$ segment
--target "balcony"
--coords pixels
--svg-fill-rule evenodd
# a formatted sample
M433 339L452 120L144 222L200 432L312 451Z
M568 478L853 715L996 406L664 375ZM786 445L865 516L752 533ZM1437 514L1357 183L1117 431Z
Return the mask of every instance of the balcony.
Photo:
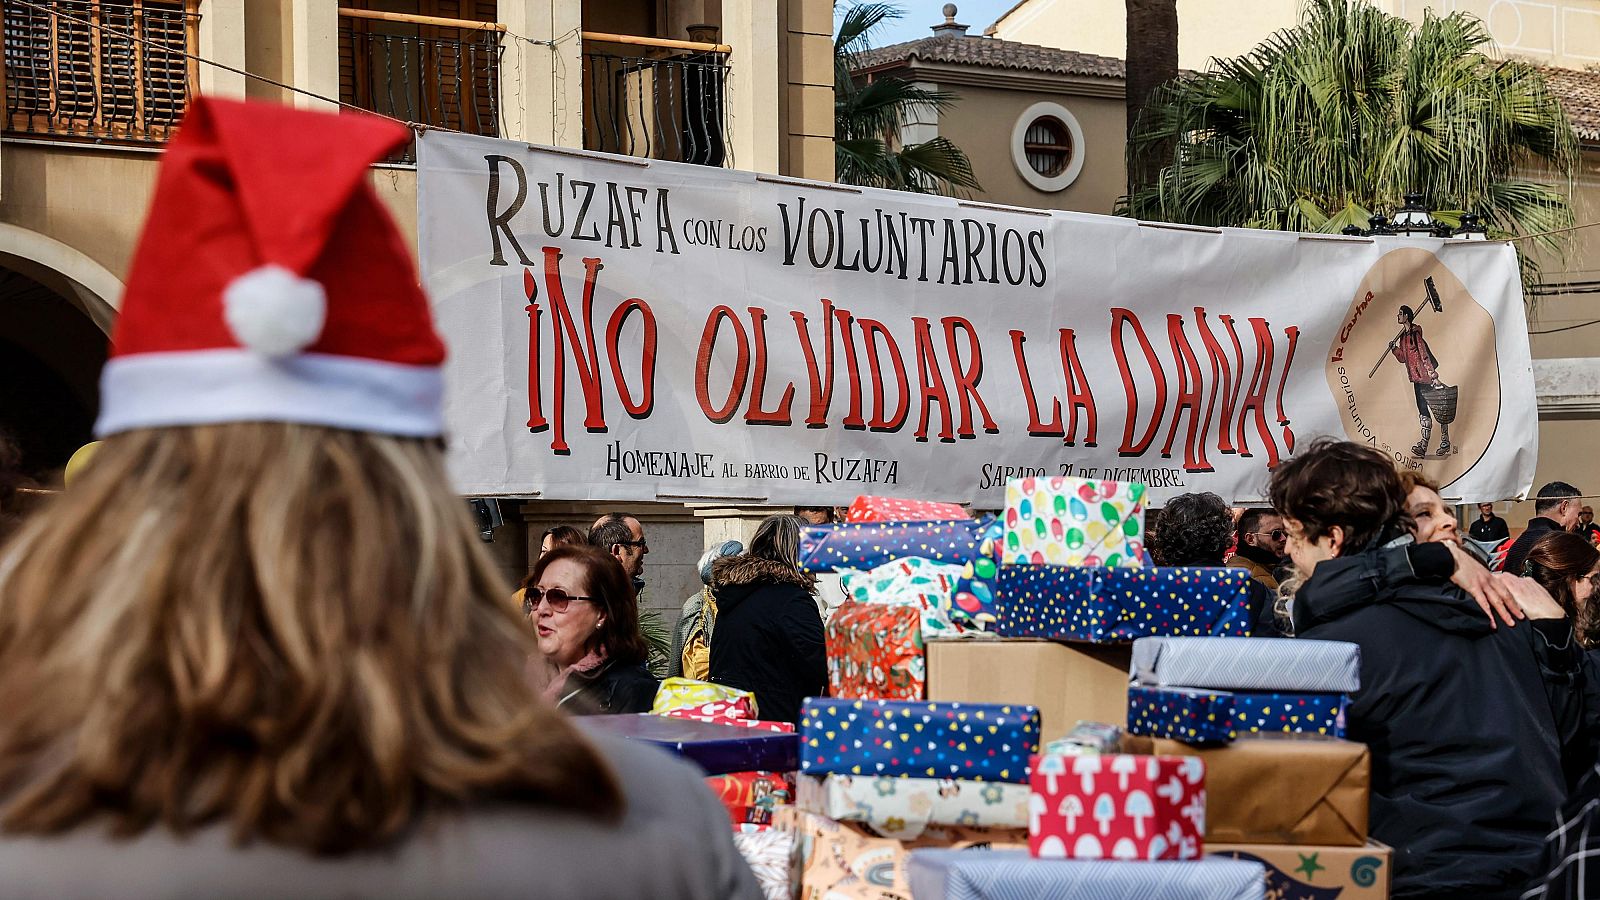
M3 127L7 134L134 145L162 143L174 132L197 81L197 63L188 57L197 45L199 0L31 0L30 5L3 3L3 41L6 119Z
M702 42L678 41L585 32L584 70L585 148L599 151L718 167L731 165L728 136L726 95L729 47Z
M499 101L503 27L486 20L472 20L339 8L340 101L409 123L487 136L500 136ZM406 148L392 162L415 163L413 146Z

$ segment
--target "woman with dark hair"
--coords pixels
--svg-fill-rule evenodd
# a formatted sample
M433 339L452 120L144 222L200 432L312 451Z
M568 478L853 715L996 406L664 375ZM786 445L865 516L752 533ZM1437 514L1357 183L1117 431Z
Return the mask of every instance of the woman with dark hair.
M1218 495L1208 492L1182 494L1172 498L1161 511L1158 530L1152 535L1150 550L1157 565L1172 566L1222 567L1234 534L1235 527L1230 508ZM1253 636L1284 636L1275 612L1275 598L1271 591L1253 577L1249 581L1249 596Z
M540 556L547 554L557 546L582 544L587 543L587 536L582 530L570 525L558 525L544 531L541 536L540 545Z
M626 574L615 557L587 544L557 546L539 559L529 580L524 599L532 611L542 663L548 677L543 696L558 706L579 715L650 712L659 684L645 666L649 650L638 628L636 601Z
M775 515L761 522L745 554L717 560L713 565L711 587L717 607L716 630L710 646L709 681L753 692L761 719L798 723L803 698L824 694L827 677L824 629L812 592L814 578L798 569L798 546L802 520L792 515Z
M1600 647L1600 616L1596 615L1594 599L1600 586L1600 551L1582 537L1573 533L1552 531L1541 537L1527 555L1521 574L1538 582L1561 604L1569 620L1575 623L1575 635L1585 649L1593 651Z

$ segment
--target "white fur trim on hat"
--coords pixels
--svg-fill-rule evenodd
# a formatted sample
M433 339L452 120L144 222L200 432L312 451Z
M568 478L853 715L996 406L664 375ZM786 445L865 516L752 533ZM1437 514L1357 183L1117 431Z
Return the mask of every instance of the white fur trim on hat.
M325 290L319 282L299 276L284 267L269 264L255 269L236 278L228 284L223 293L224 317L233 335L243 347L268 357L277 358L299 352L314 342L323 331L327 303Z
M302 354L273 360L246 349L131 354L110 359L101 375L101 411L94 432L99 437L138 428L257 421L289 422L414 437L433 437L443 434L442 373L438 367L406 365L371 359L323 354Z

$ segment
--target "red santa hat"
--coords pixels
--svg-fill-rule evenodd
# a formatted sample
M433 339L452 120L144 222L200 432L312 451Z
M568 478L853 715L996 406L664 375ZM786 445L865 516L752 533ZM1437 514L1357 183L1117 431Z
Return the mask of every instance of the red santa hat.
M98 437L138 428L243 421L293 422L407 436L441 435L441 369L444 353L404 240L368 181L369 166L409 140L406 128L375 116L313 113L275 105L197 98L165 153L149 217L134 258L102 380Z

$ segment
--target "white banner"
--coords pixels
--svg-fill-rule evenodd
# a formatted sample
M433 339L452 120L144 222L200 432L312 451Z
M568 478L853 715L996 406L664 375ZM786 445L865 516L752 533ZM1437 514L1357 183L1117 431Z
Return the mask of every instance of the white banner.
M1366 442L1445 485L1445 496L1471 502L1525 494L1537 459L1536 404L1516 256L1509 245L1424 239L1369 239L1149 225L1114 217L1014 209L678 164L540 148L492 139L429 131L420 139L419 240L423 276L450 349L447 404L453 474L465 494L613 500L725 500L744 503L843 504L862 492L1000 507L1007 478L1056 474L1147 482L1157 500L1187 491L1213 491L1236 503L1261 499L1271 467L1319 434Z

